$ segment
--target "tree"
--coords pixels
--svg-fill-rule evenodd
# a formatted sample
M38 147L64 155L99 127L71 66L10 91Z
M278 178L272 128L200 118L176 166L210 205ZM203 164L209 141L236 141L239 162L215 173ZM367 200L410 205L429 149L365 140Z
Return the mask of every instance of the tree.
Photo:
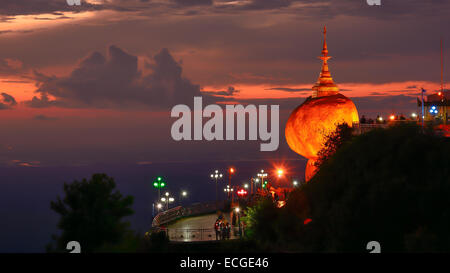
M365 243L374 240L380 242L384 252L423 251L450 251L450 236L448 232L450 228L450 169L448 163L450 159L450 142L448 138L440 137L423 130L415 124L406 124L383 129L374 130L356 137L349 144L342 147L327 161L323 163L319 171L304 188L308 200L314 232L319 233L321 239L313 244L321 247L321 251L365 251Z
M306 184L291 193L285 207L274 209L269 206L255 208L249 212L253 239L285 251L328 252L367 252L366 245L369 241L379 241L383 252L450 252L450 246L450 187L450 138L441 137L428 130L423 130L415 124L406 124L382 129L376 129L353 138L338 149L323 163L315 176ZM304 219L311 219L307 224Z
M124 238L130 237L129 222L121 221L123 217L133 214L131 207L133 200L132 196L124 196L118 191L114 191L116 186L113 178L109 177L105 174L94 174L90 180L75 181L70 184L64 183L64 190L65 196L62 200L59 196L56 201L52 201L50 205L52 210L60 215L60 219L58 223L58 228L63 232L58 236L53 234L54 244L48 246L48 251L65 251L67 242L72 241L77 241L80 243L82 252L92 252L98 250L104 251L104 245L110 246L123 243Z
M346 143L350 142L352 138L352 128L346 123L342 123L337 125L336 129L327 136L325 141L324 146L318 153L318 158L315 163L315 166L319 167L335 153L340 147Z

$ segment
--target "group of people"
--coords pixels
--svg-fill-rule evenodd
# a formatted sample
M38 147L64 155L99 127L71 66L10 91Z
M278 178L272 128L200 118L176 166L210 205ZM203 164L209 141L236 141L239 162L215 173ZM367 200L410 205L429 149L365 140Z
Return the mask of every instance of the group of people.
M214 225L215 230L216 234L216 240L219 240L230 239L231 227L230 223L224 218L220 218L220 216L216 221Z

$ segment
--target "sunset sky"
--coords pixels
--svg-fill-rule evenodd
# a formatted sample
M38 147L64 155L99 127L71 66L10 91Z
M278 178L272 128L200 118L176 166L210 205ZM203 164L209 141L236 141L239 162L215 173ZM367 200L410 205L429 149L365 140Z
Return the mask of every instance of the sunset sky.
M332 76L344 95L353 99L360 113L370 117L395 113L409 115L417 110L416 99L422 87L433 93L440 85L440 38L444 40L444 56L446 68L450 62L450 38L447 30L450 25L450 2L442 0L383 0L380 7L368 6L365 0L99 0L82 1L82 6L68 6L65 0L3 0L0 4L0 143L0 164L10 166L87 165L97 163L117 163L150 164L154 162L177 162L201 160L240 160L260 158L299 158L287 146L284 139L284 125L290 112L308 96L320 72L321 62L318 58L322 49L324 24L328 28L327 38ZM170 128L174 120L170 118L170 110L175 104L183 103L192 106L194 96L201 96L209 103L224 102L280 105L280 148L277 152L259 153L259 142L176 142L171 139ZM444 81L448 80L450 69L445 68Z

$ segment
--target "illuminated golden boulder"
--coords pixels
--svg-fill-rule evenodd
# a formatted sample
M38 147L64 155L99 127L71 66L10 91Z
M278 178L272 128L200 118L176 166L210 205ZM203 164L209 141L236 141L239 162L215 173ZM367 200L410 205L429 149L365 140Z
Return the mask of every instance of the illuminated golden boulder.
M319 58L323 61L321 73L317 82L312 89L312 96L308 97L305 101L292 112L285 127L285 134L286 140L290 148L297 153L309 159L305 173L305 180L308 181L316 172L318 167L314 166L314 162L318 157L318 153L324 146L327 135L335 131L338 124L347 123L350 127L355 123L359 123L358 113L354 104L350 99L339 93L339 89L333 81L328 65L328 61L331 57L328 54L326 39L326 28L324 28L324 41L322 54Z
M342 94L313 98L309 98L302 104L293 111L289 118L285 128L285 136L288 144L293 151L309 159L317 159L317 154L322 148L328 134L336 130L336 126L341 123L347 123L350 127L354 122L358 122L358 112L353 102Z
M313 159L309 159L306 165L305 174L305 181L309 181L316 173L318 169L315 165L315 161Z

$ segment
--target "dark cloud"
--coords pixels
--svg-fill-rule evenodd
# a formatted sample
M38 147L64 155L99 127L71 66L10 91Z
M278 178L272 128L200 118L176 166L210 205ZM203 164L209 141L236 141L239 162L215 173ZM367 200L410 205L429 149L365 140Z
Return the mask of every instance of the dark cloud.
M249 1L245 1L243 5L238 5L234 6L238 9L247 10L259 10L276 9L290 6L291 5L293 1L291 0L276 0L278 1L270 0L253 0Z
M82 0L82 4L79 6L69 6L65 0L2 0L0 6L0 15L12 16L17 15L27 15L48 13L52 13L56 14L60 12L66 11L76 12L92 10L99 10L105 7L102 5L95 5L87 3Z
M10 109L18 104L17 103L14 97L4 92L0 94L1 95L0 102L0 110L9 109Z
M375 96L384 96L388 95L388 93L382 92L371 92L370 95Z
M450 3L445 0L412 0L382 1L381 7L368 5L365 0L244 0L168 0L166 3L162 2L146 0L118 0L106 1L96 4L90 4L83 1L80 6L69 6L65 0L2 0L0 7L0 15L8 16L38 14L49 13L57 15L67 11L77 12L108 9L125 12L134 11L153 16L157 13L161 14L165 14L185 8L188 9L195 7L203 8L208 6L215 7L208 10L212 13L216 12L220 13L228 11L235 12L239 11L243 12L255 10L278 10L282 9L285 12L292 13L304 17L314 17L321 16L328 19L341 15L360 16L381 19L394 19L399 16L414 16L415 13L419 12L424 16L436 16L438 13L444 15L450 13Z
M400 93L411 92L411 90L388 90L385 92L396 93Z
M0 30L0 35L7 34L13 34L11 33L18 34L25 34L34 32L34 30L2 30L1 32Z
M419 0L400 0L392 1L382 0L381 6L369 6L365 0L293 0L293 2L303 5L293 6L291 11L295 11L299 15L309 17L323 16L323 18L333 18L341 15L345 15L361 17L368 17L381 20L386 19L399 19L399 17L416 17L418 12L423 17L436 16L448 14L450 11L450 2L446 0L431 0L427 1Z
M216 10L221 12L225 10L236 11L261 10L279 10L283 7L283 12L292 13L302 17L320 17L326 19L330 19L342 15L365 17L380 19L394 19L400 16L415 16L416 13L420 12L422 16L435 16L439 14L444 15L450 13L450 3L445 0L431 0L427 1L419 0L410 0L382 1L382 6L369 6L365 0L215 0L220 5L216 5Z
M33 108L44 108L54 106L62 106L62 104L55 100L52 101L51 102L46 93L42 93L39 98L35 96L29 101L26 101L25 104Z
M27 70L28 69L20 60L14 59L6 58L4 59L0 59L0 75L17 75L21 74Z
M213 1L211 0L170 0L180 6L209 6L213 4Z
M264 90L275 90L289 92L305 92L307 91L309 92L313 89L309 88L291 88L279 87L275 87L273 88L269 88Z
M53 20L69 19L72 19L72 17L64 16L60 16L55 18L43 17L35 17L34 20L52 21Z
M234 88L236 87L230 86L229 86L227 90L219 91L203 91L205 92L216 95L221 96L227 96L227 97L235 95L235 94L240 92L241 91Z
M168 49L163 49L153 57L153 63L146 63L151 70L151 74L144 75L138 69L138 58L115 46L110 46L106 57L98 52L94 52L82 60L69 76L63 77L48 76L38 72L34 72L38 87L35 92L40 96L34 96L31 101L26 102L29 106L39 108L51 106L70 107L94 107L99 108L140 106L166 106L189 101L195 96L201 95L200 88L182 76L182 68L178 62L174 60Z

